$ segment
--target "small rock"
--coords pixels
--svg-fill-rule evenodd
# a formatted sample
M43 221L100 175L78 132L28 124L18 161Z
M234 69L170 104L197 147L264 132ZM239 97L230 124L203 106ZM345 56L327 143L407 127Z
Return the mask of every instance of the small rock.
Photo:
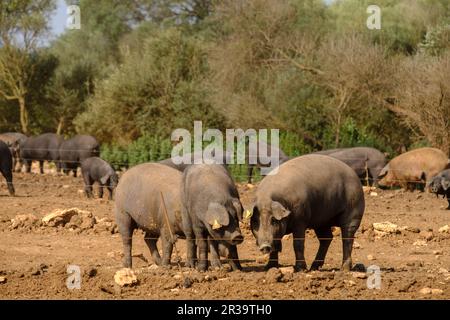
M432 293L432 289L427 287L423 288L418 292L421 294L425 294L423 295L430 294Z
M387 234L392 234L399 233L399 227L395 224L392 223L388 221L384 221L386 222L373 223L373 227L375 231L378 231Z
M282 274L284 275L289 274L293 274L294 272L294 268L292 267L280 267L279 269Z
M11 219L11 228L14 229L26 227L36 225L39 219L34 215L32 214L25 214L23 215L17 215L15 218Z
M344 280L344 283L350 286L351 287L357 285L355 284L357 283L352 280Z
M114 278L115 283L122 287L125 286L132 286L138 283L137 278L133 271L131 269L127 268L123 268L115 273Z
M369 254L368 256L367 254L367 259L370 261L376 260L376 259L373 255Z
M441 289L431 289L431 293L432 295L437 294L435 295L439 294L439 295L443 293L443 290Z
M183 286L185 288L190 288L192 286L193 282L193 280L191 278L187 277L184 279Z
M374 191L370 192L370 196L374 197L378 196L378 193L376 192L372 192Z
M363 272L352 272L352 275L354 278L363 279L367 278L367 274Z
M400 287L398 291L401 292L408 292L411 287L415 284L416 284L417 281L415 280L410 280L412 281L408 281L407 283Z
M427 246L427 244L425 240L418 240L414 242L413 245L416 246L420 246L418 247L423 246Z
M89 268L87 272L88 277L90 277L91 278L96 276L98 272L96 268Z
M63 189L67 189L70 188L70 185L63 185L62 187Z
M429 231L424 231L426 232L422 232L420 233L423 238L427 241L429 241L433 239L434 237L434 236L433 232Z
M354 249L361 249L362 247L358 242L354 241L353 246Z
M7 282L7 278L3 276L0 276L0 284L3 284Z
M177 293L179 292L179 289L177 288L173 288L169 290L172 292Z
M172 277L177 280L178 280L182 278L182 275L178 274L177 274Z
M275 283L280 282L283 276L282 272L277 268L272 268L268 270L265 276L266 281L269 283Z
M254 185L249 183L246 185L248 189L253 189L254 187Z
M415 227L410 227L406 226L405 228L404 226L404 230L414 233L420 233L420 229Z
M52 226L57 227L55 226L63 225L63 226L70 221L73 216L78 215L92 215L90 212L76 208L72 208L68 209L57 209L52 212L44 217L42 218L42 222L46 225Z
M433 253L435 255L442 255L443 254L442 250L434 250Z
M438 273L441 274L446 274L450 272L446 269L442 267L440 269L439 267Z
M438 232L441 233L450 233L450 229L449 225L446 225L438 229Z
M109 294L114 294L114 291L111 289L103 285L99 285L101 286L99 287L101 291L102 291Z

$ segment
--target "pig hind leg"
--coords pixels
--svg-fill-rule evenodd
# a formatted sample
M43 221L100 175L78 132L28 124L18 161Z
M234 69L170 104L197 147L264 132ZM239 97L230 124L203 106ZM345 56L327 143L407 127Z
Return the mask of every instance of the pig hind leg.
M88 173L84 174L83 172L83 178L85 185L85 193L88 199L93 197L92 188L93 182Z
M12 179L13 179L11 170L7 171L5 170L1 170L2 175L4 176L7 182L7 185L9 193L12 196L16 195L15 194L14 185L13 187Z
M233 245L231 246L229 246L228 250L229 252L227 258L228 258L228 262L233 270L235 271L238 270L242 270L242 267L240 263L237 248L237 246Z
M170 265L171 256L173 251L173 247L174 245L171 236L170 232L163 229L161 236L162 239L163 255L161 263L164 267Z
M355 234L360 224L361 220L360 218L354 218L350 219L346 219L340 223L343 248L343 255L342 270L346 271L350 271L352 265L352 261L351 256L353 247L354 239ZM359 213L361 208L357 207L352 209L353 211L347 214L345 212L342 216L351 217L359 217L363 215Z
M327 252L332 240L333 236L331 231L331 227L327 226L329 227L323 227L314 229L317 237L318 237L320 244L314 261L312 265L311 266L311 270L317 270L321 267L323 266L324 262Z
M158 250L157 246L157 242L159 235L153 233L147 232L145 232L144 238L145 242L148 247L153 259L153 260L157 265L161 265L161 257Z

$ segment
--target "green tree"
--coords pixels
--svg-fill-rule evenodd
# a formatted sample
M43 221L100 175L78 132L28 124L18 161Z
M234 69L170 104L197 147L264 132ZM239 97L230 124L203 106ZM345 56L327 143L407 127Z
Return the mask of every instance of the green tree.
M87 111L80 115L75 121L78 130L95 134L101 141L116 141L123 144L133 140L146 133L160 136L169 137L172 130L179 127L186 128L191 128L194 120L203 120L206 125L223 128L222 118L214 111L209 100L209 94L204 83L208 73L208 68L205 49L201 40L184 34L175 28L165 30L155 29L151 35L144 41L142 49L127 53L123 59L123 64L117 67L109 77L99 83L95 95L89 101Z
M19 107L21 128L24 133L28 133L28 127L29 121L26 101L26 97L31 80L35 71L35 66L34 61L31 56L35 53L40 39L46 32L48 28L49 14L55 9L55 3L51 0L7 0L0 3L0 96L7 100L17 101Z

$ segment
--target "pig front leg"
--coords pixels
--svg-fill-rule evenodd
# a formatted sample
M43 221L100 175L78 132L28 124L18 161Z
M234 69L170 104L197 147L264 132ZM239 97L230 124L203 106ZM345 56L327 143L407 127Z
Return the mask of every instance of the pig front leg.
M219 250L218 246L218 242L209 236L208 238L210 254L211 254L211 266L214 268L222 269L222 265L220 261Z
M281 240L274 240L273 245L274 249L270 252L269 256L269 260L266 265L265 268L265 270L269 270L271 268L278 268L279 266L279 258L278 256L281 251L282 247Z
M206 271L208 267L208 253L209 249L207 237L209 236L204 233L206 232L201 231L197 230L199 231L194 231L195 233L197 245L199 250L199 254L197 267L199 271Z
M296 271L300 271L305 270L308 268L307 267L304 255L304 251L305 233L306 227L302 224L301 223L293 233L293 237L294 237L293 243L296 261L295 260L294 270Z
M331 227L322 227L324 228L319 228L315 229L315 231L316 235L320 242L318 251L317 252L315 259L312 265L311 266L311 270L317 270L321 267L323 266L324 262L327 252L332 240L333 236L331 231Z

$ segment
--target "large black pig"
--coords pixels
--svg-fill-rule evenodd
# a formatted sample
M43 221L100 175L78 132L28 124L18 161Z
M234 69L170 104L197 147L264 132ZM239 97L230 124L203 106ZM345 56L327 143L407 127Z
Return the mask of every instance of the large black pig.
M229 247L234 250L236 245L241 243L243 239L239 226L243 210L236 187L228 171L224 166L216 164L201 164L189 166L183 173L182 197L184 206L183 217L184 228L187 242L187 253L188 265L195 266L196 254L196 241L199 249L198 262L198 270L205 271L208 266L208 251L211 251L211 264L215 267L220 267L219 254L219 243L228 243ZM239 269L240 265L232 265L238 261L230 260L233 269ZM229 255L237 257L237 250Z
M270 259L267 268L278 266L278 254L281 249L281 238L286 234L292 233L294 238L293 242L296 260L294 269L298 271L306 268L304 253L304 246L305 230L309 228L314 229L320 243L319 250L310 269L317 269L323 265L325 257L333 236L331 230L331 226L337 226L341 228L343 247L343 257L342 268L350 271L353 238L360 224L364 211L365 205L362 187L358 177L352 169L342 162L329 156L319 155L305 155L288 161L280 166L277 174L267 176L259 185L256 194L256 200L251 219L251 228L257 240L257 244L263 253L270 253Z

